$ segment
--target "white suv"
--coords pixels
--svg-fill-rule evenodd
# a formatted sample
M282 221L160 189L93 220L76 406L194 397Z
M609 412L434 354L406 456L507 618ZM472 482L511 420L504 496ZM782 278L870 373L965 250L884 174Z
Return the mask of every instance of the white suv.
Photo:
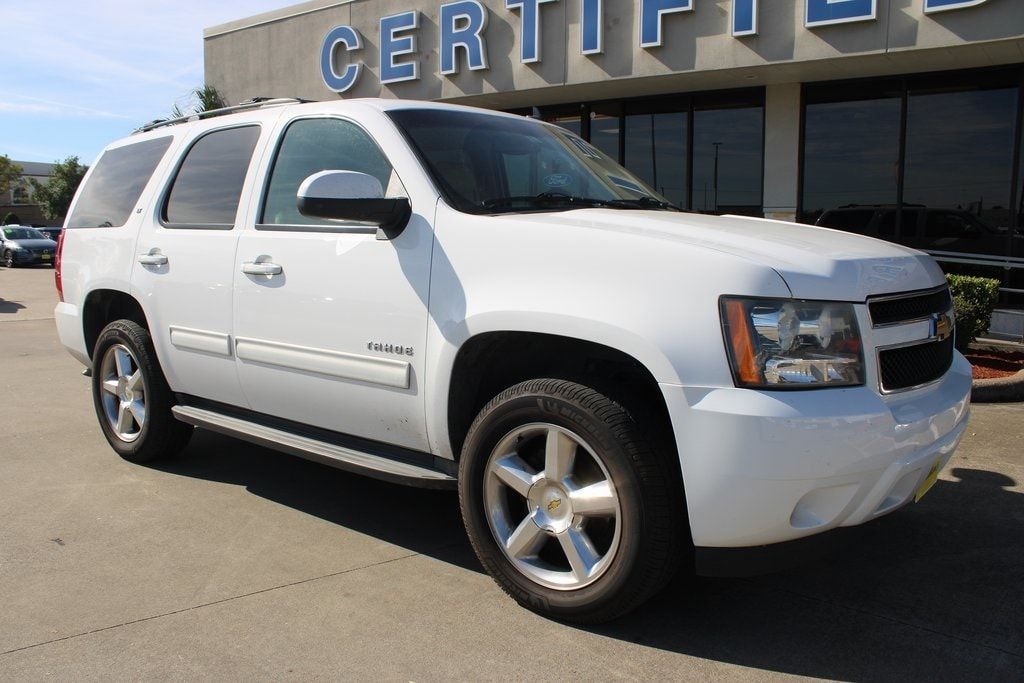
M466 529L482 564L509 594L528 608L562 619L591 623L620 615L658 591L681 566L705 573L745 574L827 532L871 520L922 496L953 452L968 420L970 367L953 349L951 300L942 272L928 256L896 245L823 228L741 217L680 213L640 180L577 136L537 120L455 106L405 101L354 100L326 103L262 102L146 129L108 147L88 174L70 210L59 253L57 322L62 343L91 371L98 422L114 450L133 463L175 455L197 426L400 484L458 488Z

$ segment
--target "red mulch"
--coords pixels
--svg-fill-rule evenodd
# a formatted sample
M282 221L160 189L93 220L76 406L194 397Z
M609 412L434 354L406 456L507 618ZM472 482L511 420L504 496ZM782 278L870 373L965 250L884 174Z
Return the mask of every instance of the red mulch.
M987 349L983 350L972 350L965 355L972 365L973 379L987 379L1007 377L1015 374L1024 369L1024 352L1004 352Z

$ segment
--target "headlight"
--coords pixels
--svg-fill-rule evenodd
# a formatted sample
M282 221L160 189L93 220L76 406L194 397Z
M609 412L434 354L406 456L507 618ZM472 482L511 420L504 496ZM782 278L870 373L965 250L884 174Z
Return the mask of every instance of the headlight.
M788 389L860 385L864 383L864 368L861 339L852 303L805 301L790 299L755 299L722 297L720 304L724 334L736 386L778 389Z
M23 246L17 243L13 243L9 245L9 247L12 251L20 251L25 250Z

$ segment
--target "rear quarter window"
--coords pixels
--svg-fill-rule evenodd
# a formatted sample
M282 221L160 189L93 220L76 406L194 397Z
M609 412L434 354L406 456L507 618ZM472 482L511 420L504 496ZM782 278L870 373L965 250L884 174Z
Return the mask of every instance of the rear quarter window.
M68 221L68 228L120 227L126 223L142 192L160 161L168 149L173 138L169 136L126 145L108 150L101 156L82 190L73 212Z

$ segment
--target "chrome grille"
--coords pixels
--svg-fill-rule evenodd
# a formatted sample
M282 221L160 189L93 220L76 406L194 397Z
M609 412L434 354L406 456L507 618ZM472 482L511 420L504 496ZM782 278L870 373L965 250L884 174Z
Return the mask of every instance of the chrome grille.
M944 340L928 342L879 351L879 370L883 392L891 392L908 389L930 383L942 377L951 368L955 338L951 335Z
M949 288L945 285L934 289L868 299L868 306L872 324L875 329L914 323L929 322L928 337L896 346L880 346L877 350L879 378L881 390L885 393L907 390L933 382L941 378L952 366L955 334L950 326L953 304Z
M869 301L869 310L873 326L877 327L887 325L898 324L927 318L935 314L948 312L952 307L952 300L948 286L943 286L938 289L879 298Z

